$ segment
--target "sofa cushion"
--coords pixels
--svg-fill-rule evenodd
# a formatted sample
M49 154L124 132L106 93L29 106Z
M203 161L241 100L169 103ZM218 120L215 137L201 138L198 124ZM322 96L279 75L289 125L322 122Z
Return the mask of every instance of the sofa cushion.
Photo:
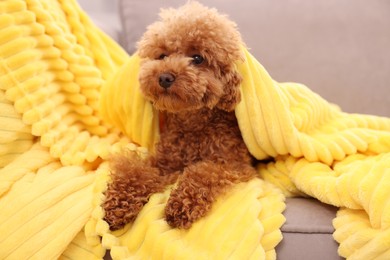
M337 208L321 203L316 200L307 198L288 198L286 201L286 210L283 212L287 222L282 226L283 239L276 249L278 259L283 260L292 260L296 259L303 260L309 260L313 259L320 260L331 260L342 259L337 253L338 244L334 240L332 236L334 229L332 225L332 221L335 217Z
M239 1L239 7L235 0L199 0L210 7L217 7L220 11L228 14L238 25L245 42L255 56L267 69L274 79L281 81L290 81L303 83L328 100L339 105L345 112L372 114L390 116L390 97L389 92L390 72L390 53L387 48L390 44L390 35L387 30L390 26L389 1L375 0L369 2L362 0L327 0L317 1L307 0L273 1L262 0L256 1ZM161 7L176 7L181 5L186 1L172 0L167 1L151 0L146 1L138 0L121 0L120 5L121 21L124 29L126 49L131 53L135 51L135 44L145 30L147 26L158 18L158 12Z

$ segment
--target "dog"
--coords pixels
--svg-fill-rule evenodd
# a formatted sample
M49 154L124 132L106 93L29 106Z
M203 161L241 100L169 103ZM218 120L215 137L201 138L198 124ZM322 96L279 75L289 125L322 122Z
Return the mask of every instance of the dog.
M160 140L156 145L155 152L144 160L130 153L114 156L111 162L112 181L108 186L104 203L105 219L111 230L115 230L134 220L153 193L161 192L175 182L165 208L165 218L168 224L174 228L187 229L196 221L206 215L210 210L214 201L236 183L248 181L256 176L256 171L253 165L253 159L244 142L235 116L234 109L241 99L240 92L241 77L236 69L235 62L243 61L242 40L236 25L225 16L196 2L190 2L179 8L162 10L160 14L161 19L148 27L138 44L138 54L142 60L140 67L139 79L141 92L160 113L160 117L164 119L164 124L160 131Z

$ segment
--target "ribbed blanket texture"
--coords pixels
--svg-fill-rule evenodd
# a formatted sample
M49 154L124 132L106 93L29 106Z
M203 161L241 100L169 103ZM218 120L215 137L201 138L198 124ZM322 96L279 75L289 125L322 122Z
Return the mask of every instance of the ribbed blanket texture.
M113 259L137 258L168 259L276 259L275 247L282 239L280 228L284 222L285 198L291 196L309 196L340 208L333 224L335 228L334 237L339 244L339 254L349 259L390 259L390 118L345 113L301 84L276 82L256 60L244 49L245 61L235 64L244 79L241 88L242 100L235 111L244 140L250 152L258 159L274 158L273 162L258 165L259 178L236 186L214 204L211 213L197 222L188 230L173 229L164 221L164 206L169 196L170 189L152 196L135 221L119 231L110 232L101 206L110 176L107 160L110 154L129 148L142 156L147 156L159 138L158 113L141 95L138 83L139 59L136 54L130 57L113 41L95 26L74 0L0 0L0 259L101 259L109 248Z

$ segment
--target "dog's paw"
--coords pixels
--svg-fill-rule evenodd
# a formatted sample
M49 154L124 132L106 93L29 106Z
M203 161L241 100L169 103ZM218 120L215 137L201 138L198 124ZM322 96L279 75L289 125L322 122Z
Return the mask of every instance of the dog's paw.
M168 224L174 228L187 229L191 227L194 222L206 215L206 214L210 209L210 204L198 197L197 199L186 197L180 196L180 194L173 192L170 197L167 203L165 210L165 218Z
M146 201L142 201L138 200L139 201L131 200L121 200L118 198L113 198L115 199L108 200L104 203L103 207L105 211L105 215L104 220L109 224L110 230L114 231L119 229L126 225L126 224L134 221L138 214L141 210Z
M189 229L196 220L201 217L199 213L197 213L195 209L192 209L182 203L178 202L174 202L176 203L171 203L167 205L165 212L165 217L168 224L174 228Z
M119 155L121 156L115 158L112 167L112 182L109 184L105 193L106 198L102 206L105 212L105 220L109 225L111 230L116 230L121 228L128 223L133 222L143 207L148 201L150 196L154 193L161 192L166 185L166 179L159 175L159 170L152 167L147 163L138 159L135 159L130 156Z

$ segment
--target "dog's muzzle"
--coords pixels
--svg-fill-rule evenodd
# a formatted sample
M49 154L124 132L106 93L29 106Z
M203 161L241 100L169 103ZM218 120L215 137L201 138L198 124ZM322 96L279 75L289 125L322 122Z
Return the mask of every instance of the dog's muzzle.
M175 80L175 76L173 74L169 73L164 73L159 76L159 85L164 88L166 89L170 87L173 83Z

